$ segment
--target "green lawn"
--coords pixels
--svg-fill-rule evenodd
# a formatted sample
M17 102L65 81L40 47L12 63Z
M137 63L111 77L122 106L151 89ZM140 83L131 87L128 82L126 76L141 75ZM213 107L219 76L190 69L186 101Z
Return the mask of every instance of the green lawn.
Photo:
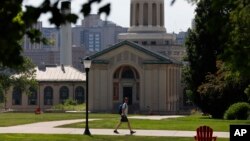
M203 125L208 125L214 129L214 131L224 131L229 132L230 123L231 124L250 124L250 120L228 120L212 119L208 117L204 117L199 115L194 115L196 116L190 116L178 118L171 119L155 120L130 119L130 120L132 127L132 128L136 129L163 130L188 130L195 131L198 126ZM100 115L97 117L102 118L103 116L103 120L91 121L89 124L90 128L114 128L115 126L119 121L119 115L115 115L114 117L110 116L108 117L110 118L106 118L105 115ZM85 123L76 123L74 124L62 126L65 127L85 128ZM127 128L127 124L123 124L120 128ZM91 116L96 117L96 114Z
M93 135L95 136L77 135L53 135L35 134L0 134L0 137L1 141L46 141L82 141L80 140L85 141L192 141L195 139L191 138L173 137L149 137L133 136L127 135L129 136L101 136ZM220 138L216 141L229 141L229 139L222 139Z
M135 129L147 129L154 130L152 129L165 130L189 130L194 131L198 126L203 125L208 125L212 127L216 131L229 131L229 124L250 124L250 120L227 120L211 119L208 117L198 115L194 115L190 116L172 119L156 120L148 120L134 119L130 119L132 127ZM46 121L65 120L70 119L85 119L85 113L47 113L36 115L33 113L0 113L0 127L15 125ZM90 128L108 128L113 129L119 121L119 114L96 114L90 113L90 118L97 118L102 120L92 121L89 124ZM85 122L81 122L83 123L79 123L68 125L62 126L64 127L85 128ZM127 124L123 124L121 128L127 128Z
M16 125L31 123L37 122L48 121L62 120L73 119L80 119L84 118L84 113L48 113L41 114L37 115L33 113L0 113L0 127L2 127Z

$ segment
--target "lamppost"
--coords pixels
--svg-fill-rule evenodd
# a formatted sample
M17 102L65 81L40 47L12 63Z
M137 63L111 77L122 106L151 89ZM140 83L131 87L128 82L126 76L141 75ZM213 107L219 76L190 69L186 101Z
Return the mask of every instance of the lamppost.
M84 66L86 74L86 123L85 128L84 135L91 135L90 130L89 132L88 119L88 76L89 70L91 66L91 61L89 57L87 57L83 60L81 60L81 63L85 65Z

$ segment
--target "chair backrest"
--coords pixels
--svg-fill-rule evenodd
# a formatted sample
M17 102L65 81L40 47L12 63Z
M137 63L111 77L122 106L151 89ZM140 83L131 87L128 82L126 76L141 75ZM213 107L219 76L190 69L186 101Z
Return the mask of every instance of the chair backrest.
M197 128L196 131L197 132L196 139L199 141L212 141L213 137L213 129L208 126L201 126Z

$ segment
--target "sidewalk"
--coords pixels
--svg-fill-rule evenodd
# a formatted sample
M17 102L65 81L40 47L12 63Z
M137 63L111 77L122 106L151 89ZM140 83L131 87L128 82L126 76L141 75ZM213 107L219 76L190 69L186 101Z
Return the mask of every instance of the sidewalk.
M42 122L30 124L21 125L8 127L0 127L0 134L7 133L30 133L49 134L83 134L84 130L85 129L73 128L59 128L55 127L57 126L74 123L78 122L82 122L85 121L81 119L79 120L68 120L60 121ZM162 136L183 137L192 137L197 133L194 131L187 131L167 130L134 130L136 131L135 136ZM120 134L117 134L113 133L113 129L90 129L91 134L94 135L129 135L129 130L127 129L119 129ZM219 138L229 138L229 133L227 132L214 132L214 135L218 137ZM90 121L93 120L99 120L97 119L90 119Z

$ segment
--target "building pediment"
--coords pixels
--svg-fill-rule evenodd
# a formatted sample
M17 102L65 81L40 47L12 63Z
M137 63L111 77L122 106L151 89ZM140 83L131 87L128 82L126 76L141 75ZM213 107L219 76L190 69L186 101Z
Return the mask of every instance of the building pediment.
M90 59L94 62L92 63L101 64L111 64L115 62L117 63L122 62L126 62L130 61L145 64L179 64L181 63L177 61L168 57L152 51L138 44L128 41L123 41L110 47L106 49L91 56L90 55Z

